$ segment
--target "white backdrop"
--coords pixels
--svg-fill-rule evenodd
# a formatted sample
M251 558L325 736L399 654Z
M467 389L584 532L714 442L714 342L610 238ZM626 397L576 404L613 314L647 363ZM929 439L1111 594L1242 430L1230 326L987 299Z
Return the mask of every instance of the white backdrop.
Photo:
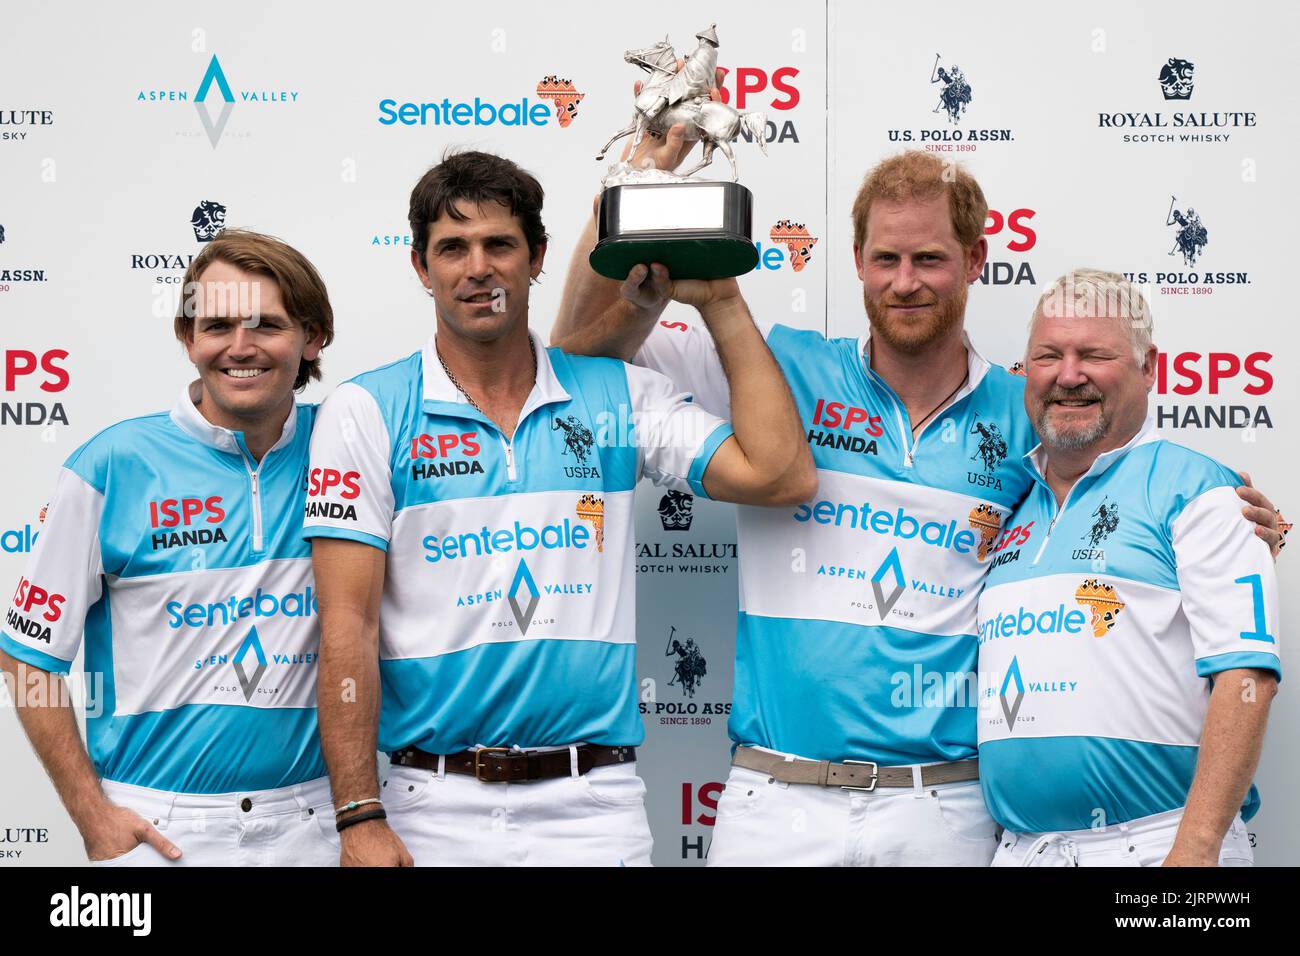
M78 444L111 421L168 407L192 371L171 335L171 295L197 243L189 217L201 200L224 204L228 223L275 233L303 250L325 275L337 317L337 341L324 355L325 380L304 395L316 401L349 376L415 350L431 330L432 310L408 264L406 208L411 185L449 144L503 152L537 174L547 189L548 267L532 298L532 326L547 333L570 253L599 182L595 151L629 118L632 69L621 53L669 35L681 54L694 47L693 33L716 20L729 100L742 109L766 112L776 138L767 155L738 143L741 178L756 196L754 229L764 263L741 283L758 318L856 336L865 321L851 258L850 204L865 169L903 146L945 145L978 176L990 201L990 282L972 289L967 328L990 360L1016 361L1033 301L1052 277L1078 264L1149 274L1158 345L1169 354L1169 376L1158 402L1171 436L1249 471L1286 511L1292 499L1286 444L1296 442L1297 384L1284 371L1295 352L1283 226L1300 212L1282 171L1296 150L1295 93L1284 72L1300 13L1258 3L1238 3L1231 18L1209 2L1143 5L932 2L923 8L880 3L663 3L636 16L576 3L464 5L418 3L270 5L234 0L210 9L137 2L125 13L90 4L10 2L0 46L0 321L6 356L0 447L6 466L0 509L0 579L17 579L58 466ZM697 501L690 529L668 530L658 516L660 492L647 486L638 505L640 677L648 738L641 755L659 864L700 863L726 764L736 581L731 509ZM43 842L14 842L5 865L71 863L84 859L79 840L13 718L0 719L0 828L44 828ZM1276 704L1258 781L1265 801L1252 826L1262 864L1300 859L1300 830L1283 809L1296 780L1297 704L1285 690ZM545 104L548 122L529 126L385 124L382 105L444 101ZM668 635L697 640L709 670L693 699L673 685ZM1177 210L1197 209L1210 240L1193 269L1172 255L1171 200ZM935 65L963 70L972 102L956 123L936 111ZM818 243L800 271L769 233L784 218L804 224ZM1191 99L1166 102L1156 78L1170 56L1195 64ZM554 74L585 94L564 126L536 85ZM1125 115L1173 125L1175 113L1223 117L1235 127L1114 129ZM1205 407L1239 406L1264 428L1205 427ZM1297 557L1282 557L1283 616L1296 611ZM194 102L214 56L234 98L227 111L218 81ZM1206 271L1246 281L1205 286ZM1226 140L1185 142L1180 135L1210 133ZM1168 141L1125 142L1125 135L1170 136ZM1284 640L1285 668L1297 659Z

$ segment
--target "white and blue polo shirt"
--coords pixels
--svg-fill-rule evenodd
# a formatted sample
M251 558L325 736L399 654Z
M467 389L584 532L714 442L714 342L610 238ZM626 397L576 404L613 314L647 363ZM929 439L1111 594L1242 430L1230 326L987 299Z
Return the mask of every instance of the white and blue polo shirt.
M890 766L956 760L976 755L976 605L997 530L1031 483L1019 459L1036 442L1023 410L1023 380L984 361L967 341L969 378L948 406L913 438L906 410L895 392L868 367L866 339L837 339L776 325L766 339L792 390L818 470L819 488L812 500L795 507L738 507L740 597L733 700L729 729L733 741L820 760L867 760ZM707 328L666 321L655 328L635 360L667 374L713 413L729 416L728 397L716 350Z
M1102 454L1072 488L1060 509L1042 474L1044 451L1038 448L1027 458L1036 482L994 550L993 565L979 605L981 778L990 813L1004 826L1016 832L1069 831L1121 823L1184 806L1192 782L1213 676L1230 668L1257 668L1279 674L1277 579L1269 550L1241 514L1237 474L1212 459L1159 437L1150 420L1125 447ZM1253 786L1242 813L1249 819L1259 804Z
M315 703L318 627L309 548L301 539L300 521L314 406L298 404L287 419L281 437L258 464L249 453L241 434L208 423L194 405L198 383L183 393L172 412L131 419L106 428L74 452L64 464L40 532L0 633L0 647L21 662L56 673L67 673L85 637L84 665L88 680L87 746L101 778L169 792L203 794L275 789L324 776Z
M704 494L702 478L712 455L732 431L726 422L701 410L662 376L612 359L580 357L545 348L534 337L538 375L511 440L465 399L443 370L431 338L422 351L344 383L323 403L312 443L305 535L356 540L387 551L379 628L382 699L377 743L384 752L414 746L431 753L455 753L477 745L535 747L574 744L635 745L644 740L636 696L633 491L641 475L678 490Z

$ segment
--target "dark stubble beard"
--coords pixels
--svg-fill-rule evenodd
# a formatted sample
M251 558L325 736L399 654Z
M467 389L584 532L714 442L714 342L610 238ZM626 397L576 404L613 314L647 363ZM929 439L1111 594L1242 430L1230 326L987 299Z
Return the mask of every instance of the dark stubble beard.
M887 306L911 304L905 300L900 300L887 291L880 299L873 299L864 286L863 299L873 336L881 340L891 348L905 354L915 355L926 351L947 338L963 324L969 288L963 283L959 292L948 298L939 298L929 314L924 317L905 320L891 314ZM931 295L928 291L915 296L922 301Z

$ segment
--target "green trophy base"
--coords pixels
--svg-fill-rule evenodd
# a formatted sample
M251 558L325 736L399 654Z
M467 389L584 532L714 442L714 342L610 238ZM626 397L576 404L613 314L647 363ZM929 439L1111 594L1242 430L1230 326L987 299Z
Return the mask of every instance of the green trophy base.
M751 239L752 195L746 187L730 182L679 182L612 186L602 193L598 219L598 242L588 258L593 269L602 276L622 281L636 264L663 263L673 279L714 279L738 276L753 270L758 264L759 254Z

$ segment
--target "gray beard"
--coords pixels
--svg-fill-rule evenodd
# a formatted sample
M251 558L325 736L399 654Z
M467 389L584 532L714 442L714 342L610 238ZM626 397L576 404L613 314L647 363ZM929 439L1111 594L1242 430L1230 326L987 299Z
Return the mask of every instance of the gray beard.
M1050 449L1055 448L1072 451L1085 448L1101 439L1107 432L1111 423L1110 417L1103 411L1099 416L1095 424L1088 428L1064 433L1057 431L1050 421L1049 409L1044 408L1038 416L1035 425L1041 440Z

